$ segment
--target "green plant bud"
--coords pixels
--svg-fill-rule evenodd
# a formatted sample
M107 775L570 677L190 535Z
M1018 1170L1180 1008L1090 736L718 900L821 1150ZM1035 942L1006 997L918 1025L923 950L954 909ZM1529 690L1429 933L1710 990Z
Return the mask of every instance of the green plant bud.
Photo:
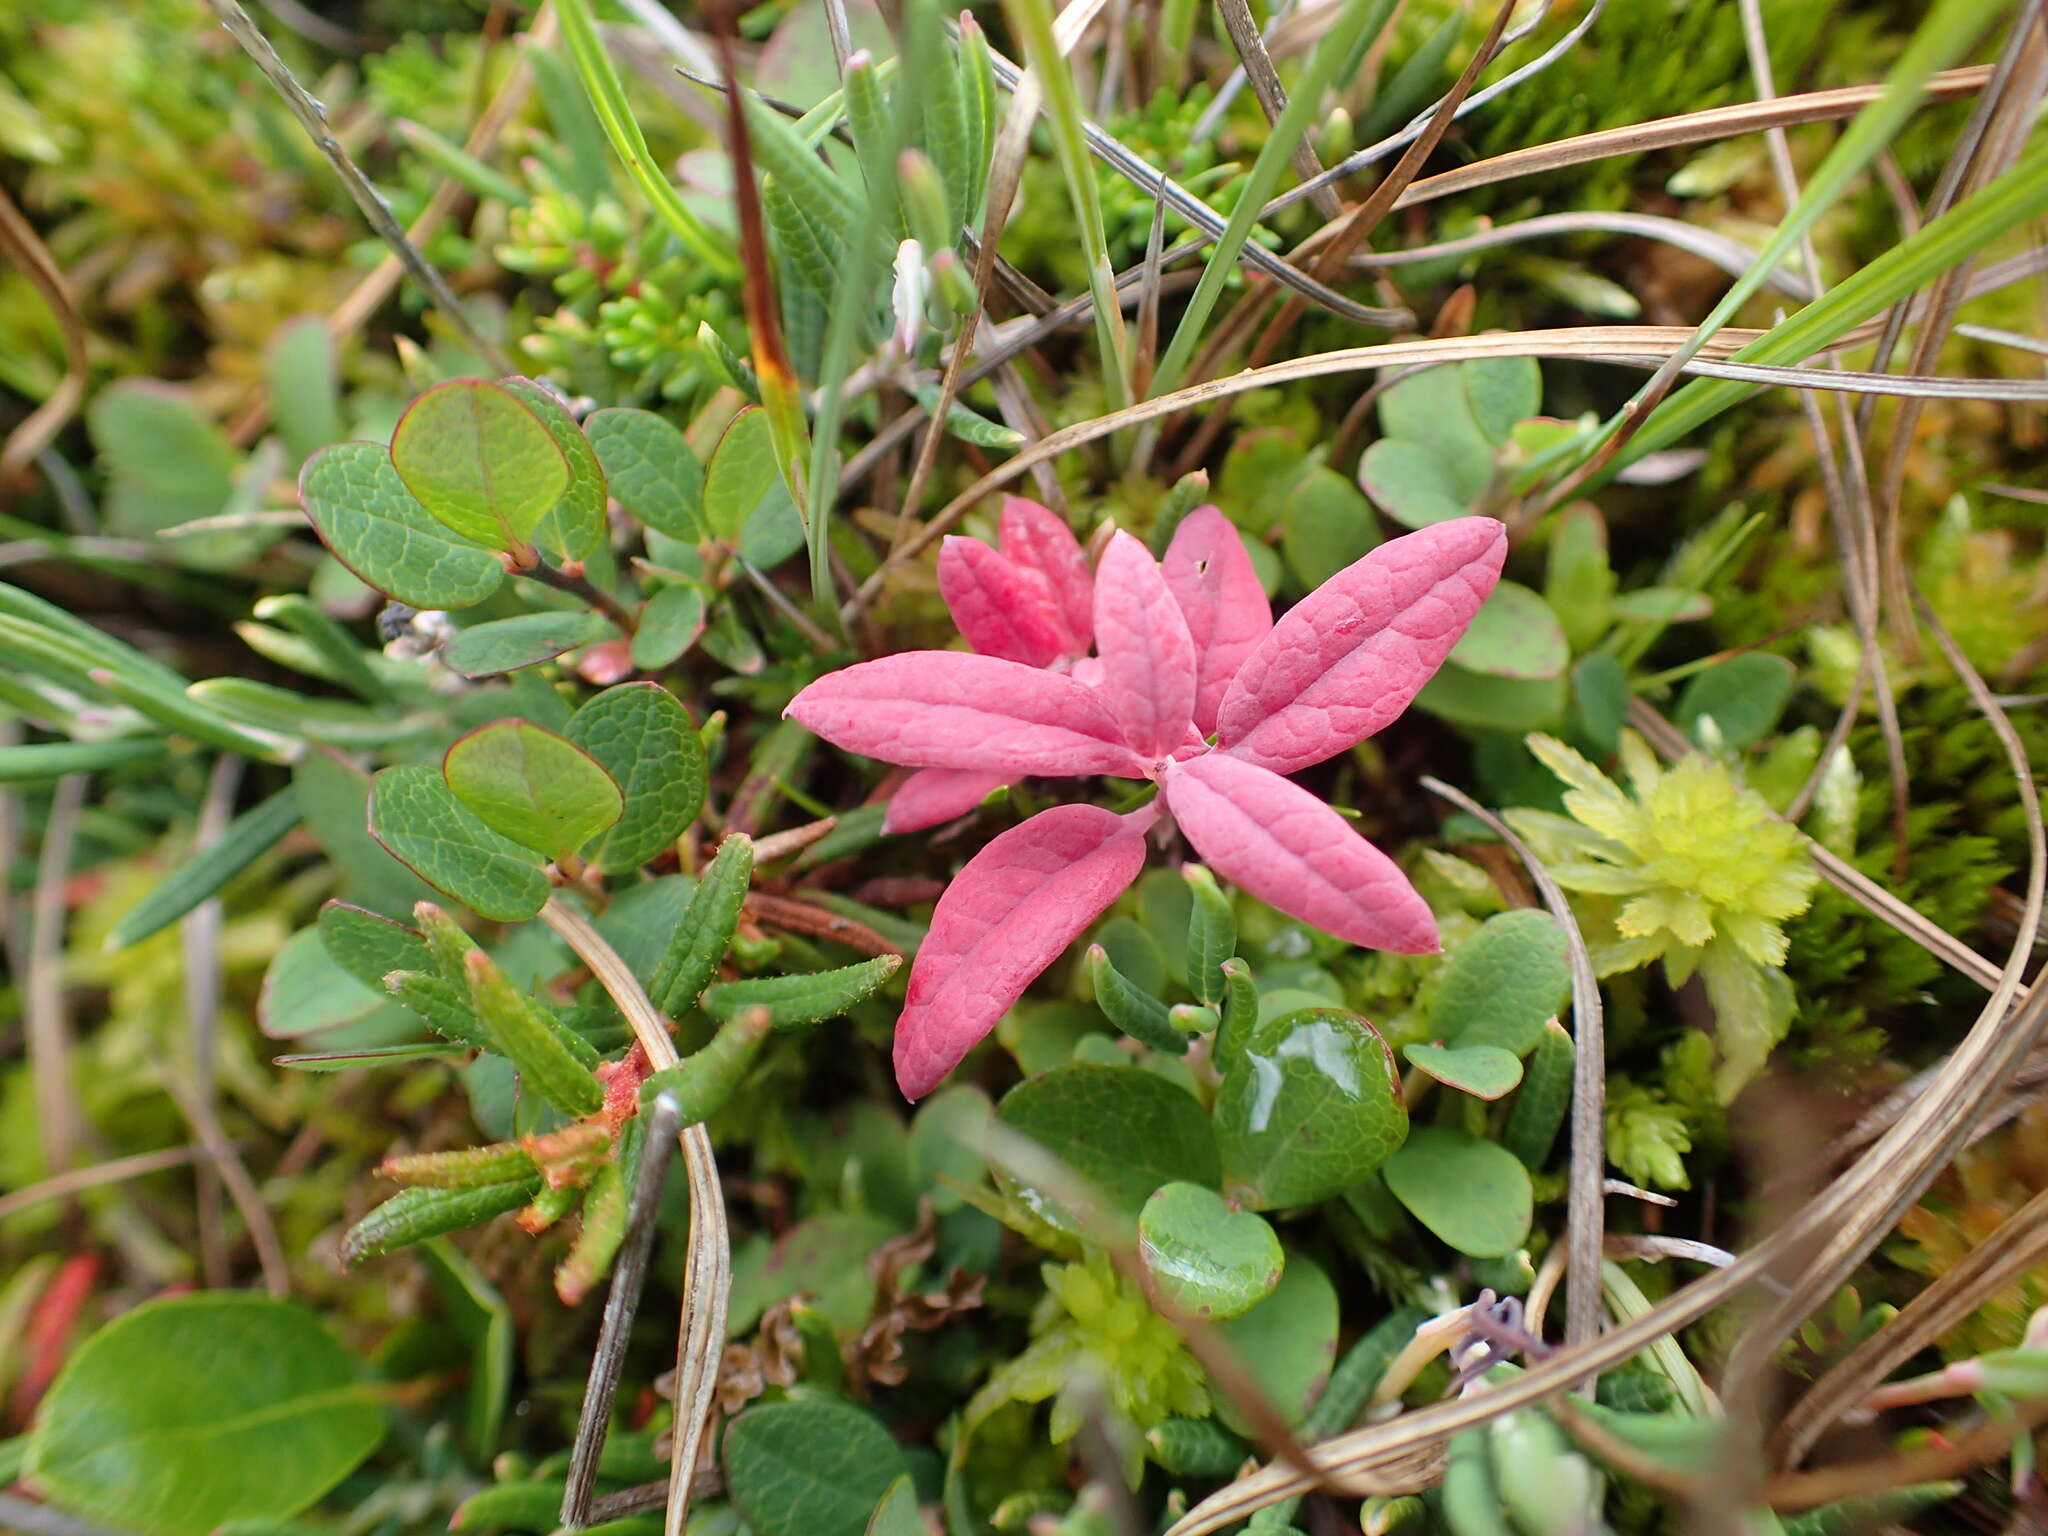
M341 1243L341 1256L347 1265L431 1238L475 1225L521 1207L541 1188L537 1177L465 1189L411 1188L380 1204L347 1232Z
M1225 991L1224 962L1236 956L1237 926L1234 909L1207 868L1196 863L1184 866L1182 872L1193 897L1187 941L1186 973L1189 987L1202 1004L1214 1006L1222 1004Z
M465 957L471 1001L495 1048L514 1063L525 1083L560 1112L575 1119L595 1113L603 1106L603 1091L588 1068L564 1042L555 1026L526 995L514 987L501 970L479 950Z
M477 951L478 947L466 932L443 909L433 902L420 901L414 907L415 922L434 956L437 969L442 978L458 986L467 987L466 961L469 954Z
M466 1149L396 1156L385 1159L376 1171L379 1176L400 1184L440 1189L462 1189L509 1182L527 1182L540 1177L540 1170L523 1146L507 1142Z
M912 235L928 254L954 247L958 227L952 219L945 186L931 159L919 150L909 149L902 152L897 161L899 195Z
M586 1184L595 1172L611 1160L612 1138L605 1126L597 1121L575 1121L549 1133L523 1138L521 1145L541 1172L548 1187L574 1187Z
M1596 1518L1601 1494L1598 1477L1591 1465L1573 1450L1553 1420L1538 1409L1509 1413L1488 1426L1493 1478L1504 1508L1525 1536L1563 1536L1583 1530Z
M1210 499L1210 478L1207 470L1196 470L1182 477L1169 489L1155 516L1148 544L1155 558L1163 558L1174 534L1187 514Z
M582 1190L576 1186L553 1187L543 1186L517 1218L518 1224L524 1232L536 1236L552 1227L575 1208L582 1197Z
M555 1293L565 1305L575 1306L607 1275L627 1232L628 1196L620 1165L615 1161L605 1161L591 1176L584 1199L581 1229L554 1276Z
M1249 1444L1214 1420L1168 1417L1152 1427L1145 1436L1150 1459L1172 1476L1221 1478L1231 1476L1254 1454Z
M932 280L934 296L951 316L963 318L976 312L980 304L970 271L957 252L948 247L930 253L925 266ZM1009 428L995 428L1005 446L1014 446L1016 434ZM949 429L957 436L964 436L957 418L949 418Z
M1209 1034L1217 1028L1220 1022L1220 1016L1214 1008L1193 1004L1176 1004L1169 1009L1168 1019L1174 1028L1190 1036Z
M1487 1430L1484 1426L1455 1433L1448 1442L1444 1480L1441 1489L1441 1511L1444 1524L1452 1536L1515 1536L1502 1514L1502 1505L1492 1477Z
M1174 1055L1184 1054L1189 1046L1187 1037L1174 1028L1167 1005L1118 971L1101 945L1091 945L1088 954L1088 969L1099 1009L1120 1029L1150 1047Z
M709 322L699 324L697 339L705 366L723 384L740 392L750 402L757 405L761 402L760 385L751 365L730 347Z
M1421 1498L1405 1495L1396 1497L1375 1496L1366 1500L1360 1510L1359 1519L1363 1536L1391 1536L1395 1533L1417 1527L1425 1521L1426 1506Z
M758 1053L774 1022L767 1008L756 1008L724 1022L707 1044L678 1066L650 1075L641 1086L641 1103L646 1106L663 1093L672 1094L678 1104L680 1128L703 1122L727 1102Z
M558 1524L566 1484L558 1480L504 1483L483 1489L464 1500L457 1508L449 1524L450 1531L488 1533L505 1530L532 1531L554 1530Z
M712 862L707 866L655 972L649 995L659 1008L673 1016L691 1007L712 979L731 941L751 881L754 857L752 840L744 834L731 833L722 841Z

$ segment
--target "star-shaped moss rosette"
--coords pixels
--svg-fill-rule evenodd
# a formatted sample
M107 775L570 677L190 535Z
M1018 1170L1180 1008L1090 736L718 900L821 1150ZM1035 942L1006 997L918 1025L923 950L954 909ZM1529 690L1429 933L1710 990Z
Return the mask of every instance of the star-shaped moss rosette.
M940 900L910 978L894 1042L898 1084L911 1099L927 1093L981 1040L1031 983L1142 871L1147 833L1170 815L1211 869L1260 900L1339 938L1364 947L1419 954L1439 947L1433 914L1397 867L1316 796L1285 778L1344 751L1395 719L1442 662L1496 584L1507 551L1504 526L1489 517L1458 518L1387 543L1332 577L1273 623L1234 528L1211 507L1188 517L1161 563L1127 532L1112 536L1094 573L1089 615L1095 653L1060 671L999 655L920 650L861 663L821 678L797 696L787 712L828 742L896 765L1015 778L1108 775L1157 783L1158 799L1124 816L1086 803L1053 807L998 836L961 870ZM1050 623L1051 581L1011 585L1009 605L982 590L991 614L1017 620L1019 598Z

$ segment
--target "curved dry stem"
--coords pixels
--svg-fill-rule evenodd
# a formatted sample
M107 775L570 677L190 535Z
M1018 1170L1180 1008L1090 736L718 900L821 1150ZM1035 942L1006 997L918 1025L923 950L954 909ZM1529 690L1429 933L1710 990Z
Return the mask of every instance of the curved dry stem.
M704 1445L725 1335L731 1275L730 1239L713 1149L703 1125L683 1128L678 1139L690 1188L690 1219L675 1390L676 1418L665 1529L668 1536L680 1536L687 1520L694 1470ZM551 896L541 913L542 920L569 944L620 1009L653 1068L660 1072L681 1063L663 1018L625 962L581 914Z

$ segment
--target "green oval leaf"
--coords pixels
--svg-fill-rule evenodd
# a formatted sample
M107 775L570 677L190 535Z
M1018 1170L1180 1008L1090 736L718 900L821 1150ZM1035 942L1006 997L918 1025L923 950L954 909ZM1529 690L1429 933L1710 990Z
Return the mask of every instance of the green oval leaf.
M1495 444L1507 443L1514 427L1522 421L1537 414L1541 406L1541 376L1538 361L1533 357L1469 359L1456 368L1472 420L1483 436Z
M1217 1324L1217 1333L1235 1351L1264 1396L1290 1426L1301 1424L1328 1378L1336 1358L1339 1334L1339 1303L1335 1287L1319 1265L1302 1253L1289 1253L1279 1284L1264 1300L1242 1315ZM1256 1430L1226 1394L1211 1385L1218 1419L1238 1434L1251 1436Z
M1311 590L1377 547L1381 535L1370 503L1348 479L1325 466L1309 470L1295 485L1285 501L1282 552L1289 567L1303 586Z
M364 1020L390 1002L380 982L366 985L333 958L318 929L309 927L292 936L278 952L265 972L259 996L257 1014L260 1030L271 1039L289 1039L318 1034Z
M558 860L574 855L583 845L618 822L625 806L619 785L589 754L562 737L524 720L503 720L475 729L457 740L444 756L443 773L453 794L491 829L536 852Z
M462 379L438 385L416 399L401 418L391 440L390 459L406 489L432 517L465 538L492 549L517 552L571 484L570 463L538 415L509 391L484 379Z
M1358 478L1361 488L1383 511L1407 528L1418 529L1468 514L1470 499L1449 477L1436 453L1422 443L1389 436L1370 445L1359 463Z
M692 542L704 538L704 470L679 428L652 412L629 408L611 408L593 413L584 423L584 433L603 467L611 497L640 522L674 538Z
M1400 1145L1408 1124L1393 1052L1366 1019L1338 1008L1310 1008L1260 1022L1235 1047L1238 1052L1217 1096L1213 1115L1227 1189L1256 1209L1310 1204L1339 1193L1374 1170Z
M602 869L611 873L631 869L654 858L680 838L702 810L706 785L706 767L701 737L686 708L659 684L650 681L620 684L593 697L578 709L566 728L565 737L608 773L624 797L618 820L585 847L585 854Z
M381 770L372 781L369 812L371 834L392 854L438 890L492 920L513 921L533 917L546 902L550 886L537 858L526 848L496 833L457 799L439 772L426 766L402 765Z
M1429 1014L1431 1035L1456 1047L1493 1046L1522 1057L1535 1048L1547 1021L1558 1014L1570 995L1571 978L1566 935L1546 911L1524 909L1495 915L1459 945L1446 966Z
M1447 661L1416 696L1414 705L1455 724L1521 734L1533 730L1557 728L1563 720L1568 688L1562 678L1532 681L1502 678L1473 672Z
M204 1293L150 1301L115 1319L74 1352L42 1401L27 1452L26 1476L51 1502L95 1521L148 1536L204 1536L231 1519L288 1519L311 1505L365 1459L383 1438L386 1418L373 1387L361 1380L355 1360L308 1311L290 1303L239 1293ZM227 1468L261 1469L261 1475L221 1475Z
M927 1528L921 1515L914 1485L909 1474L897 1478L877 1505L866 1529L866 1536L927 1536Z
M1561 676L1570 662L1570 648L1556 614L1538 593L1520 584L1502 581L1478 611L1462 639L1451 652L1451 660L1468 671L1506 679L1547 680Z
M642 671L657 671L675 662L695 643L705 626L706 610L704 592L693 583L679 582L658 588L643 606L630 651L633 666Z
M768 418L762 409L750 406L737 413L714 451L706 478L704 496L704 518L713 534L729 542L736 541L778 478Z
M562 454L571 475L567 487L533 530L533 543L562 561L588 561L604 543L608 530L608 497L605 471L584 432L554 393L532 379L515 376L499 380L500 386L524 403L544 426Z
M1674 712L1674 721L1697 741L1704 743L1700 721L1710 716L1723 746L1738 750L1760 743L1776 726L1792 693L1796 673L1793 664L1781 656L1752 652L1730 658L1693 676L1682 692Z
M1452 1248L1471 1257L1502 1257L1522 1246L1529 1233L1533 1198L1529 1172L1518 1158L1499 1145L1447 1127L1417 1128L1382 1170L1388 1188L1415 1218Z
M609 620L590 612L563 611L526 614L470 626L459 631L442 650L442 658L454 671L471 678L493 676L535 665L597 640L612 632Z
M383 446L352 441L324 449L306 462L299 480L300 502L326 546L347 569L368 585L411 607L433 610L463 609L479 603L496 591L506 575L502 560L490 549L457 537L427 512L406 488Z
M901 1447L874 1416L843 1402L817 1398L764 1405L740 1415L725 1434L722 1454L730 1499L758 1536L865 1536L873 1511L908 1467Z
M1263 1300L1280 1281L1286 1259L1271 1226L1255 1213L1235 1210L1214 1190L1185 1182L1163 1185L1146 1202L1139 1216L1138 1256L1148 1276L1161 1295L1185 1312L1211 1321L1239 1316Z
M1215 1187L1220 1176L1216 1139L1199 1103L1187 1092L1155 1074L1137 1068L1081 1063L1060 1067L1017 1085L1001 1102L997 1115L1008 1128L1030 1137L1096 1189L1112 1208L1135 1216L1160 1185L1178 1181ZM1039 1192L1018 1187L1007 1179L1003 1182L1038 1215L1064 1230L1077 1230L1072 1219Z
M1406 1047L1403 1054L1410 1063L1435 1080L1477 1098L1489 1101L1498 1099L1516 1087L1522 1079L1522 1061L1513 1053L1495 1046L1483 1045L1455 1049L1431 1044L1414 1044Z

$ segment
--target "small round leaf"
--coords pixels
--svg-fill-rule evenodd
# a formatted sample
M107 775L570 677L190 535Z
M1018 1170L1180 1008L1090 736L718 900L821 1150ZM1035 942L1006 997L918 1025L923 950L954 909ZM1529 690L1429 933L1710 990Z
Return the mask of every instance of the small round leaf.
M1533 1199L1530 1175L1520 1160L1499 1145L1447 1127L1426 1127L1415 1130L1384 1167L1386 1186L1412 1215L1453 1249L1472 1257L1502 1257L1517 1250L1528 1238Z
M1410 1063L1435 1080L1477 1098L1489 1101L1499 1099L1518 1085L1523 1077L1520 1057L1496 1046L1482 1045L1456 1049L1430 1044L1414 1044L1405 1048L1404 1055Z
M390 460L412 496L436 519L472 542L503 551L519 550L569 487L572 474L566 457L536 412L506 389L483 379L464 379L435 386L412 403L393 432Z
M534 853L496 832L457 799L438 770L417 764L384 768L372 782L369 804L370 832L383 847L436 889L495 921L516 921L534 916L546 902L550 885Z
M585 847L588 857L602 869L613 872L630 869L651 860L677 840L702 811L706 784L706 768L701 738L687 710L665 689L652 681L620 684L587 701L571 719L565 736L607 772L623 794L623 808L618 820Z
M770 1404L752 1409L734 1420L724 1439L722 1453L730 1499L757 1536L864 1536L876 1507L908 1469L902 1449L875 1417L845 1402L814 1398Z
M1214 1320L1236 1317L1261 1302L1280 1281L1286 1259L1270 1224L1253 1212L1233 1210L1216 1191L1186 1182L1163 1185L1146 1202L1139 1216L1139 1257L1151 1282L1170 1303L1197 1317Z
M1030 1137L1096 1189L1111 1207L1135 1216L1160 1185L1177 1181L1214 1186L1220 1177L1216 1141L1207 1116L1192 1095L1159 1076L1139 1068L1081 1063L1060 1067L1020 1083L1000 1102L999 1119L1011 1129ZM1040 1192L1019 1188L1015 1192L1037 1214L1065 1230L1075 1230L1075 1223Z
M442 771L453 794L490 828L524 846L558 860L576 853L584 844L620 821L625 802L618 784L588 753L564 738L524 720L502 720L479 728L458 739L446 752Z
M1515 582L1501 582L1475 615L1464 636L1449 655L1456 664L1474 673L1515 680L1545 680L1560 677L1570 662L1570 648L1556 614L1538 593Z
M407 489L382 446L366 442L349 442L326 447L306 462L299 481L301 503L319 535L341 564L366 584L411 607L433 610L463 609L483 601L499 588L506 572L502 561L492 550L456 536L426 511Z

